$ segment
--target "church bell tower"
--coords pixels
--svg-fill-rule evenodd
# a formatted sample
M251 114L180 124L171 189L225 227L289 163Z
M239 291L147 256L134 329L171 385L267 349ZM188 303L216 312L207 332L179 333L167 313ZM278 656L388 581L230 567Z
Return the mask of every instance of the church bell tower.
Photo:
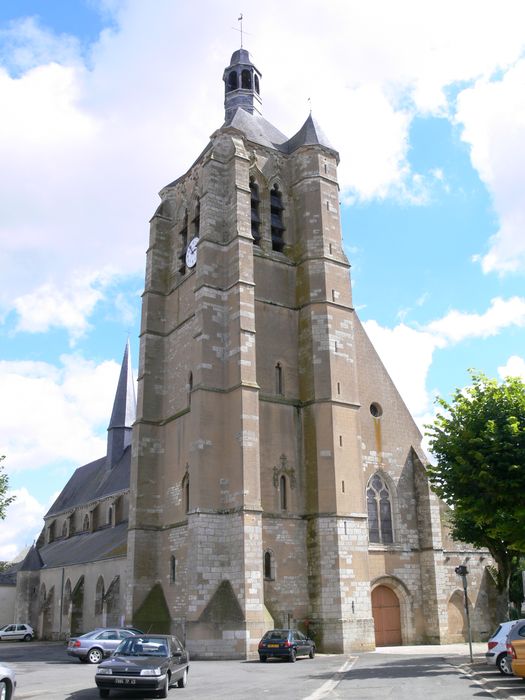
M373 626L370 605L366 518L362 469L354 322L348 262L342 244L337 176L338 156L310 114L295 136L289 139L263 117L259 73L246 50L239 49L225 70L225 120L190 170L160 191L161 203L151 220L141 332L137 419L134 427L129 541L130 581L127 598L127 619L183 637L194 658L244 658L255 655L261 634L270 627L296 627L314 637L320 650L339 653L373 646Z

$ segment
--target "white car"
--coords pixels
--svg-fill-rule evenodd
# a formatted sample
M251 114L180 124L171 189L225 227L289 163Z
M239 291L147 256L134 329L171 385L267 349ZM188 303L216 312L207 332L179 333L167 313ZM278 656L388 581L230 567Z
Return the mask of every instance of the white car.
M20 624L9 624L0 628L0 640L8 641L10 640L31 641L34 635L33 628L26 624Z
M488 650L485 655L487 663L496 665L499 671L503 674L508 675L512 675L511 659L508 655L506 644L507 637L513 626L519 623L525 623L525 619L519 620L512 620L500 623L495 631L488 641Z
M11 700L14 698L16 685L15 672L7 666L0 665L0 700Z

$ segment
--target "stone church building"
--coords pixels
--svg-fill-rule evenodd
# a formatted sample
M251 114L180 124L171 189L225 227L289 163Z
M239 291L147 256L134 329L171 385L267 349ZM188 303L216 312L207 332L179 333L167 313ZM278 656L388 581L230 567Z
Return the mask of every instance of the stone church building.
M127 624L181 635L194 658L244 658L255 654L260 636L271 626L297 627L313 636L321 652L343 653L388 644L440 643L465 639L462 581L453 569L467 563L473 637L489 634L498 597L487 566L493 563L487 553L451 541L445 523L445 508L428 488L421 435L366 334L353 307L349 263L343 248L337 176L338 156L311 116L291 139L262 117L261 75L245 49L239 49L225 70L225 122L186 173L160 191L161 203L151 220L142 316L136 419L127 349L109 429L107 457L77 470L46 517L43 539L29 553L18 575L17 615L31 621L42 636L57 637L98 624Z

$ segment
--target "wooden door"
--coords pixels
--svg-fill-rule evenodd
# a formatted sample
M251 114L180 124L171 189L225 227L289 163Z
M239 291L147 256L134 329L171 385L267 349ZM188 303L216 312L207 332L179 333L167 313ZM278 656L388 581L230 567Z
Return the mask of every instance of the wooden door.
M389 588L385 586L379 586L372 591L372 612L374 620L375 636L376 646L402 645L401 631L400 608L399 600L394 592Z

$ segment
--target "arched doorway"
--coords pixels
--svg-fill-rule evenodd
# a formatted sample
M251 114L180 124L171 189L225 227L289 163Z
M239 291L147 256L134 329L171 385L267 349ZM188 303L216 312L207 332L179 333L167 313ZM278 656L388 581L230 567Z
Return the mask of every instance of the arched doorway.
M401 628L401 620L399 599L392 589L386 586L380 585L375 588L372 592L372 612L374 620L375 640L377 646L402 645Z

